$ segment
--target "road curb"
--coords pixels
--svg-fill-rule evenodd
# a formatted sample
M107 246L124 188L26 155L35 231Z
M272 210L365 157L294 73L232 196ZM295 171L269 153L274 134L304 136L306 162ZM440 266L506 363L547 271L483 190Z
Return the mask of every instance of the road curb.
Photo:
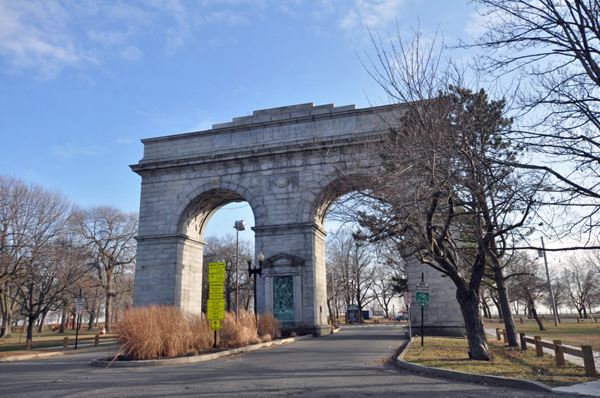
M101 359L95 359L90 362L90 366L103 367L140 367L167 366L188 364L206 361L240 353L251 352L262 348L276 346L297 341L313 338L313 335L305 335L267 342L214 353L195 356L166 359L150 360L128 361L108 361Z
M5 362L10 362L33 359L69 355L88 352L92 352L95 350L101 350L112 347L117 345L115 341L98 346L81 348L77 350L56 351L44 353L33 354L19 355L0 357L0 363Z
M501 386L535 391L552 392L552 388L540 382L528 380L495 376L467 373L458 371L429 367L408 362L403 359L410 348L408 342L396 359L396 365L401 368L414 372L430 374L441 377L458 380L477 383L487 383L496 384Z

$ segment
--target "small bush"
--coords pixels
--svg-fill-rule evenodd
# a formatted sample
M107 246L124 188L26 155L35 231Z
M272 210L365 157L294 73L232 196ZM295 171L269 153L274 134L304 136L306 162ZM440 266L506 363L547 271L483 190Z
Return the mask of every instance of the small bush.
M271 334L267 334L269 333L262 335L261 338L263 342L271 342L272 340L272 338Z
M260 314L258 321L258 335L263 336L270 334L272 338L277 338L281 337L281 324L277 318L270 314Z
M186 357L196 356L198 353L196 349L190 349L192 350L188 350L185 354Z

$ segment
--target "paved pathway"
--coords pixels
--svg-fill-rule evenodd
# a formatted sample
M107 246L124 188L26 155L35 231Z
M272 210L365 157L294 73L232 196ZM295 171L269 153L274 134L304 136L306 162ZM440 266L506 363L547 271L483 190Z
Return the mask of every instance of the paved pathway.
M404 327L383 325L371 327L348 327L334 335L291 343L282 346L190 365L146 368L97 368L89 366L89 360L105 354L89 353L11 363L0 363L0 398L15 397L172 397L275 397L288 396L311 397L396 397L400 396L429 398L446 397L509 397L513 398L538 397L556 397L556 394L474 384L426 376L400 370L384 362L404 340Z

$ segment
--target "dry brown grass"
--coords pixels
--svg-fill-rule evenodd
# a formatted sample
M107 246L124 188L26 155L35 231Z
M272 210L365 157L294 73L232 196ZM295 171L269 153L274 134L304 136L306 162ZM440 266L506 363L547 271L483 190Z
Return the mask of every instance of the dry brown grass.
M281 337L281 324L277 318L270 314L263 314L259 315L258 324L258 335L264 338L266 335L270 335L272 339Z
M221 321L221 325L219 345L227 348L239 347L260 342L257 333L254 316L245 311L239 311L237 322L235 313L229 312L225 312L225 319Z
M189 314L187 317L188 324L191 332L192 338L191 347L197 351L201 351L211 347L213 343L212 332L210 329L210 321L206 319L201 315L197 314Z
M119 325L118 338L121 344L121 350L128 359L136 360L178 357L184 355L191 346L193 340L191 330L185 316L176 307L161 305L151 305L144 307L137 307L126 311Z
M121 344L121 351L127 359L136 360L180 357L186 355L194 355L210 348L213 344L213 333L210 329L210 322L199 315L184 315L176 307L151 305L146 307L137 307L127 311L119 325L118 338ZM257 329L254 315L240 310L237 321L235 313L225 312L225 319L221 321L221 329L218 333L218 347L223 348L229 348L240 347L261 342ZM281 336L280 323L271 315L259 316L259 327L263 327L261 335L270 338Z
M493 354L493 361L476 361L468 359L468 344L466 339L431 337L425 336L425 343L423 347L420 346L420 339L415 339L413 348L409 350L404 359L410 362L432 367L455 370L470 373L491 375L540 381L553 387L599 380L595 377L586 377L584 368L567 362L565 366L557 366L553 356L546 354L542 357L537 357L534 350L522 351L518 348L505 346L502 342L498 342L491 339L487 341Z

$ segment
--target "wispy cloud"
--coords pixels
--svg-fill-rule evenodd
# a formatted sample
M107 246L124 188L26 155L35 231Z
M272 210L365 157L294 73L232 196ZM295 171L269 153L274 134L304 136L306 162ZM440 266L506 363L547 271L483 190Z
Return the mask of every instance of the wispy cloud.
M0 0L0 53L5 69L16 71L26 69L36 69L41 78L51 78L57 75L64 67L80 67L86 64L94 64L96 61L94 56L79 45L68 33L65 28L68 22L69 16L67 11L60 3L53 1L36 1L24 2L5 0Z
M365 26L371 29L375 29L384 28L394 21L401 7L407 0L355 0L353 4L348 8L342 17L338 20L338 26L343 30L351 32L361 28Z
M98 156L106 152L100 148L96 147L87 147L83 148L76 145L70 144L65 144L63 145L55 145L51 147L52 153L57 157L63 159L71 158L75 156Z
M75 2L62 2L58 0L34 0L24 1L0 0L0 66L4 71L17 72L33 71L39 78L50 79L57 77L64 69L94 67L115 58L128 62L143 60L143 50L139 43L153 29L163 34L166 54L179 50L193 37L191 14L179 0L135 0L128 2L87 2L83 4Z

